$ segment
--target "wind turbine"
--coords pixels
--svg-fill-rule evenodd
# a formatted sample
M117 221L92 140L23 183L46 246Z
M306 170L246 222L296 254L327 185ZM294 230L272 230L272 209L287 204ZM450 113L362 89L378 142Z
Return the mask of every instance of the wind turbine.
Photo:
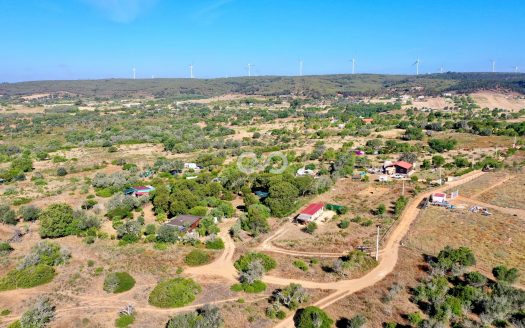
M418 57L417 59L414 63L413 65L417 66L416 67L416 75L419 75L419 68L420 60Z
M193 63L189 65L190 73L190 78L192 79L194 78L193 71L194 66Z
M248 76L251 77L251 68L255 66L256 65L251 64L247 64L248 72Z
M519 72L519 66L515 65L517 66L512 67L514 68L514 72L517 73Z
M303 76L303 64L304 64L302 59L300 60L299 61L299 76Z
M134 67L132 68L133 76L133 80L137 79L136 78L136 68Z
M440 73L443 73L444 71L443 64L440 68Z
M492 65L492 72L494 73L495 72L495 68L496 62L493 58L491 61Z
M355 74L355 67L356 59L354 58L351 59L352 65L352 74Z

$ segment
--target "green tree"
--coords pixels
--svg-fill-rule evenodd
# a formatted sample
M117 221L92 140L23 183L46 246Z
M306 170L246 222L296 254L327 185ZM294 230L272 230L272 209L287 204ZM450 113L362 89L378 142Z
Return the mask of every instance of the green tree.
M281 181L276 183L272 184L269 190L269 195L265 202L271 210L272 214L278 217L283 217L289 213L294 209L296 205L296 201L299 194L298 189L292 184L285 181Z
M41 213L40 218L41 225L40 228L40 234L42 238L52 238L61 237L78 233L78 228L75 226L74 221L73 209L70 205L63 203L58 203L51 205Z
M436 155L432 157L432 164L436 167L441 167L445 162L445 158L443 156L439 155Z
M261 204L255 204L250 206L249 206L247 215L241 219L241 228L246 231L251 233L252 235L256 236L262 233L266 233L269 229L268 219L270 215L270 210L265 206Z
M324 311L317 307L313 306L309 306L305 308L298 310L295 315L294 318L295 327L300 328L331 328L334 322Z

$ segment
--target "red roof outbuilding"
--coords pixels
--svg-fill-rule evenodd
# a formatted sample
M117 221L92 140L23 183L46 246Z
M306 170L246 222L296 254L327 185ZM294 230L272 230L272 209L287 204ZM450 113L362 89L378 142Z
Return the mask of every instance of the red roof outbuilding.
M301 214L312 215L316 214L316 213L324 207L324 204L320 203L314 203L312 204L311 204L303 210L302 209Z
M394 166L398 166L408 170L410 170L413 166L412 164L404 161L398 161L394 163Z

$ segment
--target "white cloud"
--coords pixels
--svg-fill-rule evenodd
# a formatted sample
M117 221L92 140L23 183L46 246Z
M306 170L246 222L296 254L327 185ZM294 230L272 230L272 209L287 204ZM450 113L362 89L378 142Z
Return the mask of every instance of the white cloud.
M129 23L133 21L143 14L155 4L159 0L83 0L81 1L95 8L112 21L120 23Z

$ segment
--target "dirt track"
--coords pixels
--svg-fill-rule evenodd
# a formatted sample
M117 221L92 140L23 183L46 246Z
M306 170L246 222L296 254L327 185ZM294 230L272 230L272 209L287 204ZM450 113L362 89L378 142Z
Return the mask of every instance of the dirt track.
M460 179L428 192L420 194L411 201L399 219L399 223L389 237L381 253L380 261L377 267L363 277L357 279L343 280L332 283L325 283L284 278L268 275L263 278L264 282L276 285L287 285L291 283L298 283L307 288L330 290L335 290L331 294L317 301L314 305L321 308L325 308L351 294L368 287L372 286L383 279L387 275L393 271L397 262L399 248L404 237L417 217L419 212L417 206L424 197L428 197L432 192L441 191L463 184L484 174L478 171L469 173ZM238 274L233 265L233 258L235 250L235 245L229 234L229 229L233 223L232 220L221 225L220 237L225 241L225 250L217 260L207 265L188 269L184 272L191 275L225 278L228 282L235 282ZM120 308L128 303L128 299L120 299L123 295L113 298L95 299L85 300L87 304L79 306L61 309L58 314L85 309L115 309ZM192 305L176 309L158 309L148 305L135 308L140 312L157 312L164 311L179 312L192 310L200 305ZM1 293L3 297L12 293L21 293L29 295L35 292L42 292L42 288L26 290L18 290ZM279 323L276 328L294 327L293 318L289 317ZM274 235L268 238L262 246L266 245L282 231L278 230ZM235 299L226 299L213 302L214 304L227 302ZM15 320L17 317L5 317L9 320Z

